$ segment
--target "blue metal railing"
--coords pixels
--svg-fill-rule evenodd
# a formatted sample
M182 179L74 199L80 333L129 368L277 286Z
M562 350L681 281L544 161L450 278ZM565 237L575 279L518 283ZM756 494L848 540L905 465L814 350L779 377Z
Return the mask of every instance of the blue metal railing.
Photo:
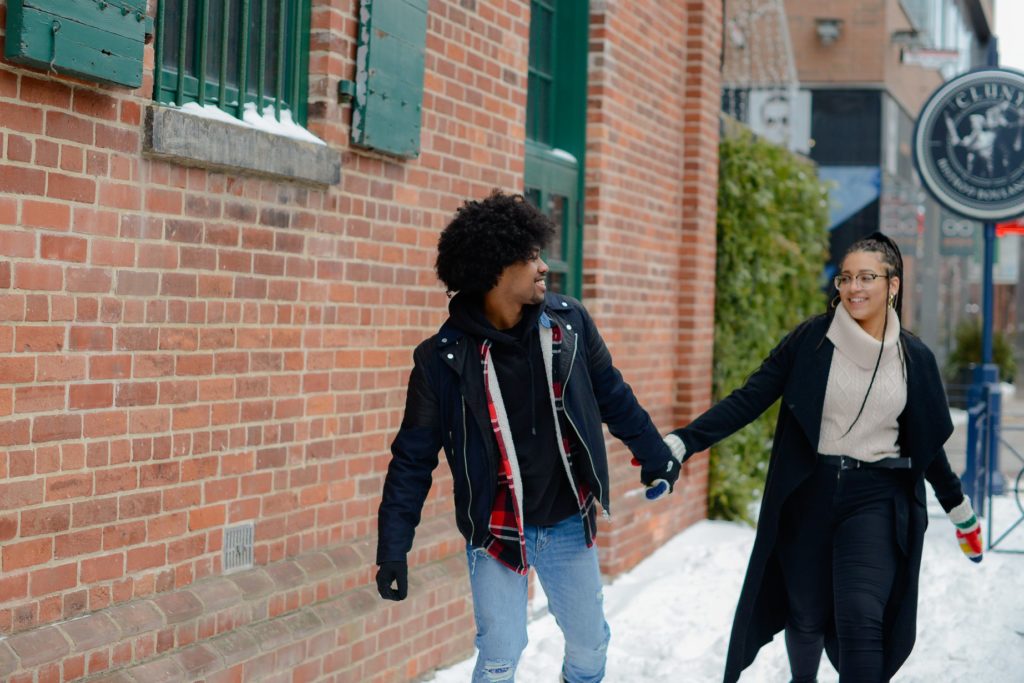
M968 410L967 464L963 477L964 490L975 502L980 515L985 517L987 546L988 551L1005 553L1024 554L1024 548L1008 548L1004 543L1015 530L1024 525L1024 456L1006 437L1007 433L1024 432L1024 426L1008 426L999 424L1000 396L999 384L993 383L986 386L980 401L974 403ZM1001 498L1002 494L1011 495L1016 505L1016 518L1011 520L996 536L996 498ZM1015 458L1021 467L1011 482L1003 483L999 469L997 451L1001 447Z

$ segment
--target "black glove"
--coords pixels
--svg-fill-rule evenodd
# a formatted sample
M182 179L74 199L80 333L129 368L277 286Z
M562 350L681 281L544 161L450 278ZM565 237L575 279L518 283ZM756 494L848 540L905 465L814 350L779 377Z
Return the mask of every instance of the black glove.
M641 468L641 482L647 489L645 494L647 498L653 500L667 492L671 493L681 470L679 464L673 457L669 459L655 467L648 468L646 464Z
M376 577L376 581L379 594L383 599L399 601L403 600L407 597L408 587L408 567L406 561L386 561L380 563ZM396 584L397 588L392 588L392 583Z
M669 449L672 456L666 460L656 463L650 462L640 463L635 457L632 464L641 466L641 482L646 488L645 495L650 500L655 500L663 495L672 491L681 471L681 465L688 457L685 446L679 437L671 434L665 438L665 442Z

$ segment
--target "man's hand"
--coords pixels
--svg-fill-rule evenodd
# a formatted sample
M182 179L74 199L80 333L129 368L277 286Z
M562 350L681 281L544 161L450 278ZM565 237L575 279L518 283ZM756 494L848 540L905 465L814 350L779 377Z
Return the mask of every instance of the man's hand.
M680 473L681 465L686 459L687 455L685 446L681 439L674 434L669 434L664 440L670 451L672 457L656 465L641 463L634 457L632 462L636 466L641 466L641 482L646 487L645 496L650 500L655 500L672 491Z
M380 563L376 578L378 592L382 599L400 601L407 597L408 587L408 567L406 561L386 561ZM394 582L396 588L391 588Z
M983 556L983 546L980 525L972 507L970 499L965 495L963 501L948 513L949 518L956 528L956 536L961 549L967 558L976 563L982 562Z

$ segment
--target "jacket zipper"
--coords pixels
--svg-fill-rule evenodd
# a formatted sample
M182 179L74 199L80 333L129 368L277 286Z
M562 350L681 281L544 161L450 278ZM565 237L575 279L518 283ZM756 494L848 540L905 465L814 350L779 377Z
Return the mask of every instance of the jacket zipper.
M603 488L600 479L597 475L592 454L589 448L572 419L569 413L568 406L566 399L569 383L569 379L574 363L576 354L577 344L574 342L573 351L565 380L563 390L563 410L568 421L576 433L577 439L582 445L588 456L592 472L599 489L599 500L604 508L604 501ZM606 507L603 514L607 517L610 517L610 513ZM577 341L579 336L574 334L574 337Z
M467 509L467 516L471 525L471 544L475 538L475 524L473 520L472 509L472 503L473 499L472 492L472 483L469 472L468 459L467 433L466 414L466 405L464 396L461 396L462 419L463 435L463 453L464 469L467 480L467 489L469 493L469 499Z

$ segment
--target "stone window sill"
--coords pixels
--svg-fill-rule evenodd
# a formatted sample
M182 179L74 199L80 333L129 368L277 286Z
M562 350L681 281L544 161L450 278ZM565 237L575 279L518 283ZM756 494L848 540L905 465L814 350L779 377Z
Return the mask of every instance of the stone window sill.
M173 107L151 105L147 108L146 117L144 151L149 156L172 161L190 166L197 166L222 171L244 173L321 185L334 185L340 182L341 158L339 153L327 146L283 136L192 114Z

